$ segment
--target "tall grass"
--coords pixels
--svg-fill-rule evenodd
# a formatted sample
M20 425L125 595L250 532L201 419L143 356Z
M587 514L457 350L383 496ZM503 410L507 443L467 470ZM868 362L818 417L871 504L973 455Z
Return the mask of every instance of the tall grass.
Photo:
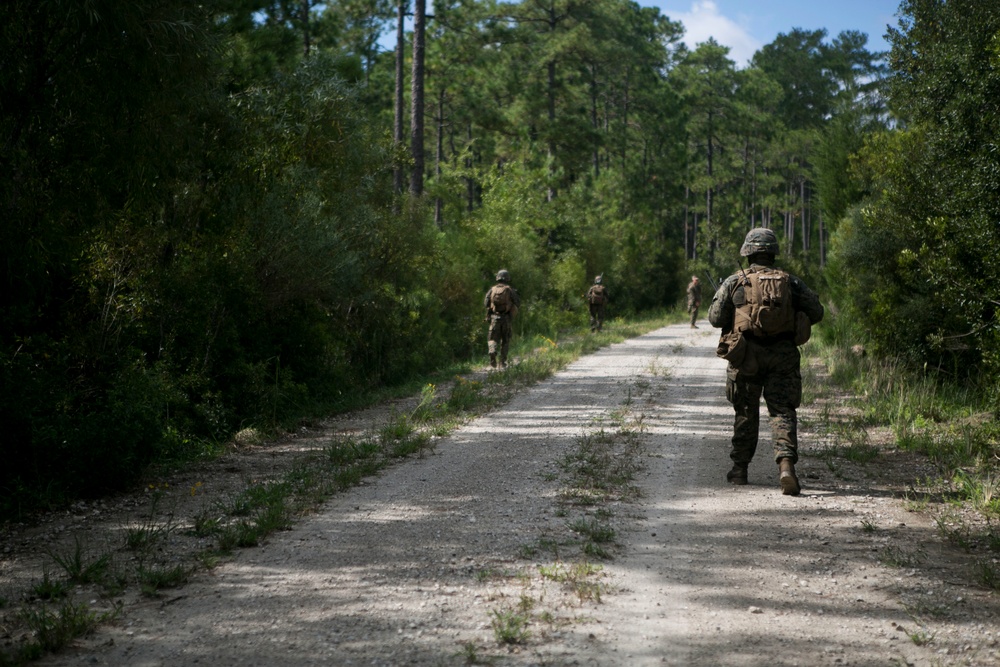
M852 432L865 434L864 438L854 437L841 454L862 465L877 458L866 440L867 427L889 427L897 448L927 456L938 468L939 479L935 484L945 490L945 496L953 502L978 511L985 521L986 528L976 537L969 525L941 530L952 542L970 550L979 544L993 551L997 541L992 538L992 526L1000 516L1000 427L993 403L993 378L982 378L977 381L957 383L948 376L928 368L912 368L900 360L867 354L849 344L850 337L835 323L833 333L825 337L825 344L813 349L821 358L833 383L846 390L855 413L847 427ZM829 428L834 432L845 429L827 416ZM953 537L960 533L967 536L958 542Z

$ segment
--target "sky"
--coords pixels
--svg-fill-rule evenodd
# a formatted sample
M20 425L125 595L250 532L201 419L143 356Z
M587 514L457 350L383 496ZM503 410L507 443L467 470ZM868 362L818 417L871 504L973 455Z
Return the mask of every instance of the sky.
M886 51L889 47L884 37L887 25L898 26L896 15L900 0L638 0L641 6L658 7L663 14L685 26L684 42L691 48L711 37L721 44L730 47L730 58L740 67L744 67L758 49L774 40L779 33L789 33L794 27L809 30L826 29L830 41L843 30L857 30L869 35L868 48L872 51Z

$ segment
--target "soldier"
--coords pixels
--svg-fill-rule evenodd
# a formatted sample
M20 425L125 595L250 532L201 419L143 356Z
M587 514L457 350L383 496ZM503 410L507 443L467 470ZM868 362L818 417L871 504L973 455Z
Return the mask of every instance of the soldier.
M487 311L487 319L489 323L488 346L491 368L497 368L497 357L499 352L500 368L506 368L509 344L512 333L512 319L516 315L520 302L520 297L516 290L510 285L510 273L505 269L500 269L495 276L496 284L487 291L484 300L484 306Z
M820 321L825 313L817 295L798 278L774 267L778 244L774 231L756 227L748 233L739 254L749 259L750 267L727 278L715 294L708 313L710 324L723 330L718 353L730 362L727 371L727 398L735 408L735 419L731 455L733 466L726 479L734 485L746 485L748 465L755 453L758 440L760 400L762 393L769 412L774 441L773 450L779 469L779 483L784 495L798 495L801 489L793 466L798 461L796 409L801 401L800 355L796 346L808 340L811 325Z
M701 303L701 287L697 276L692 275L691 280L687 288L687 309L691 316L690 324L691 328L697 328L696 323Z
M609 297L608 289L602 284L602 275L599 275L594 278L594 284L588 291L585 296L589 306L590 316L590 328L592 332L601 332L603 324L605 307Z

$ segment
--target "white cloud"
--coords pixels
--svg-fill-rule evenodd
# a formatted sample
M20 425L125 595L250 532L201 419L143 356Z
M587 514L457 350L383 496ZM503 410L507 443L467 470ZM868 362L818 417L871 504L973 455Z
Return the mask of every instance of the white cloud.
M745 66L762 44L750 35L744 18L739 23L721 14L717 4L711 0L695 0L688 12L667 13L671 19L680 21L685 27L684 43L691 49L713 37L721 45L730 47L730 58L735 61L738 67Z

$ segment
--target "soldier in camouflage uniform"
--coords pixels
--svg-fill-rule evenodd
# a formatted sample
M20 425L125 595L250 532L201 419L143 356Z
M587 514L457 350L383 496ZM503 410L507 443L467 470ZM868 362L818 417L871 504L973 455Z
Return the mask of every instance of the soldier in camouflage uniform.
M692 275L691 280L687 288L687 310L691 315L690 324L691 328L697 328L696 323L702 299L701 292L701 287L697 276Z
M605 316L605 306L609 298L609 293L606 287L602 283L602 275L599 275L594 278L594 284L584 296L588 303L590 316L590 328L592 332L598 332L602 331L603 323Z
M510 273L505 269L500 269L495 276L496 284L489 289L484 298L484 306L487 312L487 319L489 323L488 340L488 348L491 368L497 368L498 354L501 369L506 367L510 340L512 333L512 321L520 304L520 297L516 290L510 285Z
M731 455L733 466L726 479L735 486L747 484L747 468L757 449L759 427L760 399L763 393L770 417L774 456L779 468L779 483L784 495L798 495L801 488L793 467L798 459L796 410L801 400L800 355L792 332L764 338L745 332L746 348L745 360L736 367L731 361L727 371L727 398L735 408L735 419ZM715 327L721 327L725 333L733 330L736 310L747 303L743 287L746 277L742 271L726 279L715 294L708 312L709 321ZM778 248L776 236L771 229L755 228L748 233L739 254L749 258L750 266L747 272L773 267ZM796 317L803 312L811 325L819 322L825 313L817 295L795 276L789 276L789 285Z

